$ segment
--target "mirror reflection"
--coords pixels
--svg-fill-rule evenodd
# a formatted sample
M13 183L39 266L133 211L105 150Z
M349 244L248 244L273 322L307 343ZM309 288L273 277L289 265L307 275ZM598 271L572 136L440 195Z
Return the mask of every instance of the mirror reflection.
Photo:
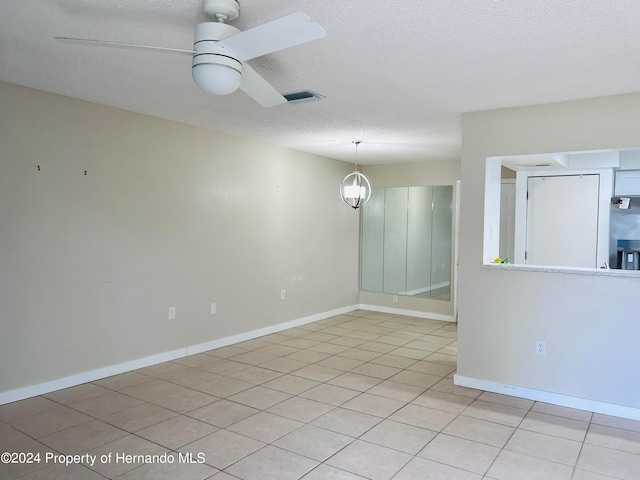
M370 201L362 208L361 288L365 291L447 300L451 299L451 255L453 186L430 186L374 188Z

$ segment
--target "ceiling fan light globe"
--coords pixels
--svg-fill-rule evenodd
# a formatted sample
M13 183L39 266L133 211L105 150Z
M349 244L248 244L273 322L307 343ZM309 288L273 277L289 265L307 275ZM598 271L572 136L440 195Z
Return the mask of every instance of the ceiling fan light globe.
M201 89L207 93L215 95L226 95L232 93L238 89L242 81L242 73L235 69L222 64L203 64L195 65L192 70L192 74L194 81Z

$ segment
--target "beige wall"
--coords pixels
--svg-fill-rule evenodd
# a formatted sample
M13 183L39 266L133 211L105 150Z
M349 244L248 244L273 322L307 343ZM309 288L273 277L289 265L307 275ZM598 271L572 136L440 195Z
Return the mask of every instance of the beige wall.
M447 160L418 163L389 164L373 165L365 165L362 169L372 181L374 187L418 186L423 185L427 186L444 185L455 185L455 182L460 179L460 159L451 159Z
M637 126L640 115L640 93L581 101L467 114L463 116L463 143L460 242L458 374L464 377L622 406L640 408L640 387L637 381L640 364L639 344L640 334L640 278L622 278L561 273L493 270L482 267L482 255L485 158L491 156L638 147L640 143ZM536 340L546 340L547 356L536 356L534 350Z
M453 185L453 198L455 203L456 195L456 181L460 179L460 162L456 160L445 160L434 162L399 164L367 165L362 170L371 180L374 187ZM393 295L380 293L360 292L360 303L366 305L372 305L386 308L406 310L441 315L453 319L454 313L454 275L452 275L452 292L450 301L435 300L423 298L416 298L408 296L398 296L398 302L393 302ZM451 267L454 272L454 261L452 244L452 262ZM452 238L455 238L455 224Z
M2 307L0 345L0 392L6 391L358 304L358 216L339 199L338 186L352 165L42 92L0 83L0 303ZM167 320L169 306L177 307L177 320ZM211 302L217 302L217 316L209 315ZM286 289L287 299L280 301L280 289Z
M501 171L501 178L504 179L515 179L516 177L516 172L506 167L502 166Z

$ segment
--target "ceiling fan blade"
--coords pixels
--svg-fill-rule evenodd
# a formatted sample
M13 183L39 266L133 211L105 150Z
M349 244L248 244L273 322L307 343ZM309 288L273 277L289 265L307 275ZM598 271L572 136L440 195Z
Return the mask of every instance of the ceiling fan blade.
M117 48L122 48L149 51L156 51L169 53L193 55L194 51L190 50L179 49L164 47L159 47L118 42L90 39L86 39L66 37L53 37L57 40L62 42L83 45L97 46Z
M264 107L270 107L285 103L286 103L285 97L281 94L270 84L252 68L246 64L243 64L242 82L239 88L243 91L257 102Z
M324 37L328 33L304 13L298 12L272 21L251 29L244 31L220 41L219 45L232 49L244 61L301 44Z

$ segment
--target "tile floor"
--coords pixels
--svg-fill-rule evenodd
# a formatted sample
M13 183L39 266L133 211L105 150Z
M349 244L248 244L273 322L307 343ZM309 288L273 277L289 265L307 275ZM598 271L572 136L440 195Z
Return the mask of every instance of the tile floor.
M454 386L451 379L456 367L456 324L363 311L358 311L267 336L0 407L0 451L55 455L96 454L96 463L66 465L43 461L25 465L0 464L0 479L81 479L286 480L290 479L321 480L417 480L422 479L455 480L491 479L496 480L635 480L640 478L640 422L632 421Z

